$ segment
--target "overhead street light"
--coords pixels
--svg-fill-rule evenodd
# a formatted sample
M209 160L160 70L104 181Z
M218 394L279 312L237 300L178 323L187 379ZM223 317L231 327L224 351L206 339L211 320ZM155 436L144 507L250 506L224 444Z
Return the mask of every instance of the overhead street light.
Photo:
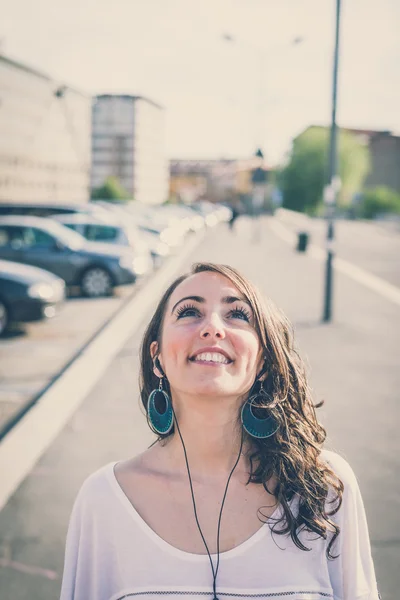
M263 136L258 132L262 132L264 102L264 92L263 85L265 78L265 60L270 56L272 52L301 44L304 40L304 37L299 35L293 38L289 43L284 45L280 44L276 46L268 48L264 48L253 44L244 40L236 38L235 36L227 32L226 32L221 35L221 39L226 42L233 44L237 44L250 49L258 56L259 68L257 98L258 98L257 105L258 118L257 133L255 143L256 147L261 146L262 139L259 138Z
M272 48L263 48L260 46L255 45L250 42L240 39L236 38L235 36L227 32L221 35L221 39L227 42L232 43L243 45L253 49L263 54L267 55L273 50L278 48L283 49L289 46L301 44L304 40L304 36L297 36L290 40L289 45L282 45L276 46Z

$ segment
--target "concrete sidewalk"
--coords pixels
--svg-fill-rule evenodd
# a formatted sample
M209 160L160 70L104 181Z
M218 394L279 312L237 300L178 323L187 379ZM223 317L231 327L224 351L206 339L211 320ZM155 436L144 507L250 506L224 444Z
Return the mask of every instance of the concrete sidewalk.
M399 308L344 275L335 277L335 322L328 326L320 324L323 287L323 265L307 256L298 254L270 230L267 218L262 225L260 242L253 243L253 232L248 221L239 221L234 235L222 225L209 233L204 243L186 258L186 268L194 261L207 260L232 264L248 276L287 313L294 325L301 352L308 362L316 400L325 399L327 404L320 414L329 434L329 447L337 450L348 459L357 474L367 511L379 586L384 600L397 600L400 584L399 563L400 541L400 486L399 481L400 445L397 427L399 412L397 401L400 379L398 367ZM73 500L85 476L105 463L127 457L143 449L152 440L139 407L137 387L138 352L142 331L138 331L115 359L65 429L17 491L0 514L0 598L24 600L52 600L58 597L67 524ZM150 315L143 315L143 330Z

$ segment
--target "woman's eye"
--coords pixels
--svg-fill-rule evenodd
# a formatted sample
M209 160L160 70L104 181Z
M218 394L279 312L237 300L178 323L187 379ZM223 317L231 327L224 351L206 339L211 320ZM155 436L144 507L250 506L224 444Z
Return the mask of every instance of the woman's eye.
M196 306L184 305L179 308L176 312L177 319L196 317L199 317L201 314L199 310ZM227 313L227 317L231 319L240 319L249 322L251 321L251 314L245 308L237 307L232 309Z
M250 313L243 308L234 308L236 309L232 309L229 313L230 318L236 318L246 320L244 321L250 322L250 317L251 319Z
M200 313L199 312L197 308L193 306L182 306L184 307L180 307L177 311L177 317L178 319L186 317L191 317L196 316Z

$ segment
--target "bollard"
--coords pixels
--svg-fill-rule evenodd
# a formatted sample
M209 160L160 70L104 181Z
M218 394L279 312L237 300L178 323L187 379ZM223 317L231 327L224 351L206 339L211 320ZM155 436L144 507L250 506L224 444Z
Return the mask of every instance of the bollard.
M308 232L298 232L298 236L297 249L298 252L306 252L309 239L309 235Z

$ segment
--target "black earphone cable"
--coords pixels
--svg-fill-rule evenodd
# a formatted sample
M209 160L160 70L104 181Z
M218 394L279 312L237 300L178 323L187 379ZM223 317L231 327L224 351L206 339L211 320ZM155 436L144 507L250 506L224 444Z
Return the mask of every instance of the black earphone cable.
M173 407L172 407L174 418L182 445L187 469L192 499L195 518L198 529L207 552L211 567L213 576L213 600L218 600L216 593L216 582L220 561L220 532L223 508L225 503L229 485L231 478L239 462L243 446L243 429L242 427L241 441L239 453L235 463L231 471L227 481L219 515L217 531L217 561L215 569L209 549L201 528L198 517L192 481L186 449L176 416Z

